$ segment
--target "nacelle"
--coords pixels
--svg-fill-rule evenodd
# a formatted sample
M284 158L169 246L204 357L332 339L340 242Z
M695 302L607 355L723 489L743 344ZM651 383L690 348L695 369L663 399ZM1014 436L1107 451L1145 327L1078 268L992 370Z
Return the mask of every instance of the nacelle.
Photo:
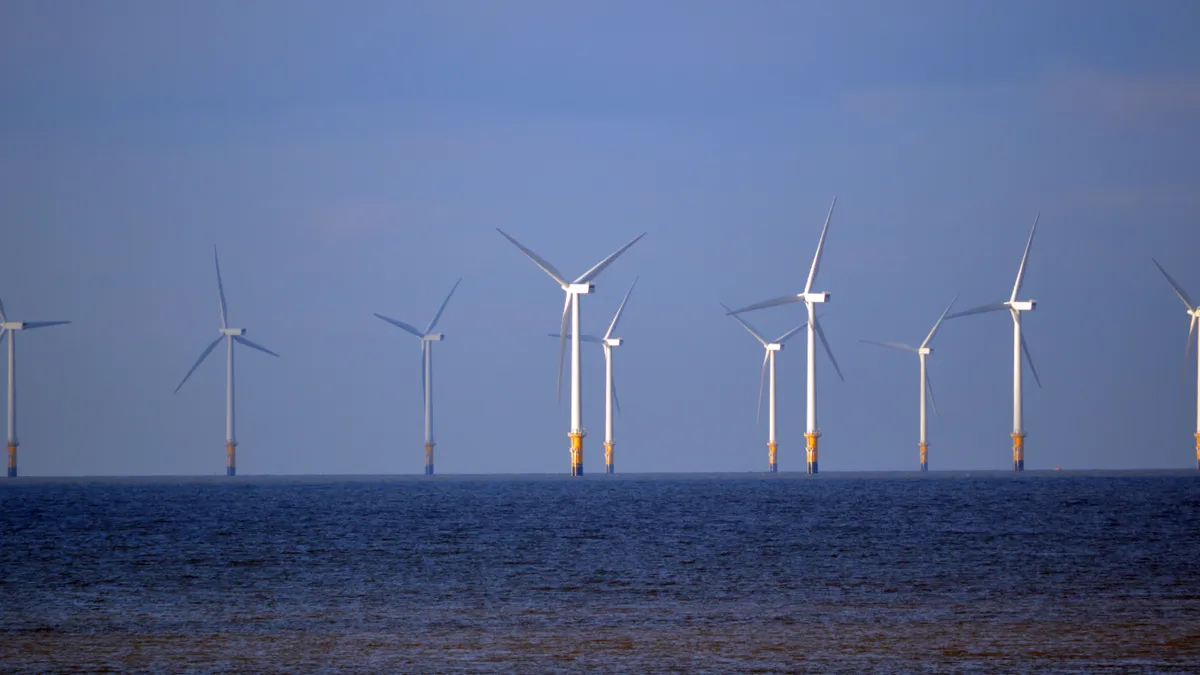
M1031 300L1029 301L1014 301L1009 303L1010 308L1017 311L1034 311L1037 300Z
M827 292L822 292L820 293L811 293L801 294L801 296L807 303L823 303L829 301L831 294Z
M240 336L245 335L247 331L245 329L231 328L226 328L219 330L223 335L230 336Z
M424 341L444 341L444 334L436 333L425 334L421 339Z
M567 286L567 292L574 294L590 294L594 292L594 285L590 283L572 283Z
M784 345L780 343L771 343L766 345L767 351L783 351Z
M929 355L932 351L932 349L927 347L922 347L918 349L918 353L921 355Z
M23 330L24 326L24 322L6 322L4 323L0 323L0 329L15 330Z
M622 338L607 338L603 340L604 344L610 347L615 347L620 346L624 343Z

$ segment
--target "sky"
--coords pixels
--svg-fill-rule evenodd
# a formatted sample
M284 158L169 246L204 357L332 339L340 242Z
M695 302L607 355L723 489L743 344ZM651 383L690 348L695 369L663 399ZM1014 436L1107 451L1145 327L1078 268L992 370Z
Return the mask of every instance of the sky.
M281 358L240 348L237 357L239 474L419 474L423 468L419 342L373 315L374 311L424 326L458 277L464 278L438 326L447 338L434 349L438 473L567 473L569 408L554 397L561 289L494 230L499 226L573 278L641 232L648 234L596 279L596 294L582 299L584 332L603 332L630 283L640 278L621 322L614 368L623 407L615 430L618 472L763 471L767 426L754 422L762 348L720 309L801 291L830 200L838 199L815 289L832 293L822 323L846 380L817 352L822 471L911 470L917 466L918 359L858 342L865 339L919 342L955 293L962 308L1008 298L1032 220L1041 213L1022 295L1039 303L1022 321L1043 387L1024 376L1027 469L1194 468L1196 349L1185 369L1186 310L1150 261L1153 255L1198 299L1200 239L1200 5L1190 1L1034 0L795 1L423 2L8 0L0 8L0 296L11 320L70 320L74 323L17 336L21 475L174 475L224 472L224 363L217 351L176 394L173 390L220 326L212 247L219 247L231 322ZM995 313L954 319L938 331L929 365L940 415L929 420L931 469L1007 469L1011 464L1012 320ZM797 335L778 359L780 470L804 471L804 342ZM603 365L599 347L584 344L585 472L603 469ZM780 334L803 320L803 304L745 314L762 332Z

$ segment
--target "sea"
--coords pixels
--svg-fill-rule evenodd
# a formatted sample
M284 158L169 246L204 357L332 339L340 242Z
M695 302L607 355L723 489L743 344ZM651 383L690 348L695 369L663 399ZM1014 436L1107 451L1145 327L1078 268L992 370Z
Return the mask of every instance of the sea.
M92 478L0 480L0 672L598 673L1200 673L1200 471L1157 472L932 472L928 474L721 474L549 476Z

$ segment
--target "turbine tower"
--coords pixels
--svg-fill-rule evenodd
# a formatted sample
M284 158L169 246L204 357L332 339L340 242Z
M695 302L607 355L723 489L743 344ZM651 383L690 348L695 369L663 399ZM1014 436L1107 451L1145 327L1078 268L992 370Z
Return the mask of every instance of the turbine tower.
M920 396L919 415L919 450L920 472L928 472L928 453L926 405L926 395L933 408L936 417L937 411L931 384L928 378L926 358L933 351L929 346L938 328L957 299L957 294L937 320L923 342L917 348L903 343L867 340L859 340L862 342L879 346L908 351L917 353L919 357L920 373L919 392Z
M844 379L815 315L815 304L829 302L831 293L825 292L811 292L816 277L829 224L836 202L836 196L832 202L823 227L804 290L801 294L780 297L754 304L728 313L734 315L749 311L791 303L804 302L807 310L807 398L806 440L807 470L810 474L818 473L818 439L821 434L817 425L815 345L818 336L840 379Z
M1022 351L1039 388L1041 383L1025 340L1022 335L1021 320L1021 312L1034 311L1037 300L1018 301L1017 297L1020 292L1031 246L1040 217L1038 212L1029 236L1010 297L1007 301L994 302L946 316L947 320L970 315L1004 310L1008 310L1013 320L1013 430L1011 434L1013 445L1013 471L1024 471L1024 440L1026 436L1023 425L1022 372Z
M497 227L498 232L519 249L558 284L566 294L561 323L558 377L558 397L561 401L561 387L564 349L567 335L571 336L572 357L571 362L571 425L569 434L570 444L571 476L583 475L583 439L586 433L582 425L581 377L580 364L580 322L579 295L594 293L595 287L591 282L618 257L647 234L642 233L598 263L572 282L567 281L555 267ZM568 334L568 311L570 315L571 326Z
M424 331L419 331L414 327L401 321L376 313L375 316L414 335L420 340L422 355L422 383L424 406L425 447L425 475L434 475L434 450L435 442L433 432L433 391L432 342L444 341L444 334L433 332L450 299L461 281L461 276L456 282L433 318Z
M769 473L777 473L776 402L776 373L775 356L777 351L782 351L787 340L807 325L807 322L788 331L774 341L769 341L745 321L735 314L731 316L762 345L765 351L760 378L760 384L756 417L756 423L760 420L763 384L769 370L768 418L769 424L768 452L769 468ZM722 303L722 308L730 315L732 310Z
M236 460L235 449L237 445L235 430L234 385L234 342L277 357L278 354L244 337L247 329L228 327L227 308L216 250L214 245L214 257L220 302L220 336L207 346L175 390L177 392L205 359L218 345L223 340L227 341L226 427L227 476L236 476Z
M602 346L604 351L606 376L605 385L605 474L615 474L613 452L613 404L619 413L620 408L612 373L612 349L623 344L623 339L611 337L613 332L621 316L626 303L637 281L636 277L633 283L618 308L610 325L603 338L598 338L588 334L580 335L580 341L598 344ZM550 333L550 337L562 339L562 335L558 333Z
M1178 296L1186 306L1190 321L1188 337L1185 347L1185 369L1190 353L1190 346L1192 342L1192 337L1197 325L1200 321L1200 308L1194 305L1185 291L1166 271L1156 260L1151 259L1173 288ZM1195 437L1197 460L1197 469L1200 470L1200 355L1198 355L1197 390L1197 417ZM1200 354L1200 347L1197 352Z
M27 330L71 323L70 321L53 321L33 322L9 321L4 311L3 303L0 301L0 343L8 336L8 344L7 361L8 365L7 450L7 476L14 479L17 475L17 448L19 444L17 433L15 371L16 373L15 346L16 332Z

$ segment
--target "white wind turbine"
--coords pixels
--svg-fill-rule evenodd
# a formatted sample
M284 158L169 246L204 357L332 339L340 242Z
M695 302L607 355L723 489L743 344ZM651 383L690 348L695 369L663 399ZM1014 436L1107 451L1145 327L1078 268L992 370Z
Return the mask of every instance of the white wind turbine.
M414 326L375 312L375 316L414 335L421 341L422 359L422 385L424 405L425 448L425 475L434 475L434 448L435 442L433 432L433 389L432 342L444 341L444 334L433 332L452 295L461 281L461 276L456 282L433 318L424 331L418 331Z
M0 301L0 344L7 335L9 341L7 358L8 368L8 398L7 417L8 427L7 438L8 468L7 473L8 477L13 478L17 476L17 448L19 444L17 433L15 376L16 363L15 358L15 346L16 332L72 323L68 321L53 321L33 322L9 321L4 311L3 303Z
M815 315L815 304L829 302L831 294L827 292L812 292L829 224L836 202L836 196L832 202L823 227L804 290L801 294L780 297L747 306L728 313L734 315L749 311L791 303L804 302L807 310L807 411L806 437L807 471L813 474L818 473L818 445L817 440L821 434L817 425L815 348L816 338L819 338L840 379L844 379Z
M1166 271L1156 260L1151 259L1173 288L1178 296L1184 303L1190 318L1188 338L1185 347L1185 369L1190 353L1190 347L1197 324L1200 323L1200 308L1193 304L1186 292ZM1200 469L1200 348L1198 348L1197 397L1197 418L1195 435L1197 459L1197 469Z
M1022 351L1039 388L1041 384L1021 329L1021 312L1034 311L1037 300L1018 301L1017 297L1020 292L1031 246L1040 217L1040 211L1035 217L1035 221L1029 235L1010 297L1007 301L1001 301L987 304L946 316L947 320L970 315L1005 310L1009 311L1013 321L1014 338L1013 353L1013 430L1011 435L1013 442L1013 471L1024 471L1024 445L1025 433L1023 424L1022 373Z
M612 349L623 344L623 338L613 338L612 334L621 316L627 301L637 281L636 277L633 283L621 303L603 338L598 338L592 335L584 334L580 336L580 341L602 345L604 354L606 378L605 383L605 473L610 474L615 473L613 450L614 445L613 436L613 405L619 413L620 408L612 373ZM562 339L562 335L558 333L550 333L550 337Z
M235 449L237 445L235 432L234 395L234 342L277 357L278 354L244 337L247 329L228 327L227 308L216 249L214 245L214 256L220 301L221 325L219 337L207 346L175 390L177 392L205 359L217 346L223 340L227 341L226 432L227 476L236 476L236 460Z
M918 353L920 366L919 445L920 472L928 472L928 456L926 404L926 395L933 408L934 414L937 415L936 404L931 384L928 378L926 359L933 349L929 346L938 328L957 299L957 294L937 320L928 334L918 348L903 343L867 340L859 340L865 343Z
M763 346L765 351L760 380L756 418L756 422L760 419L761 411L763 385L769 369L768 420L769 431L768 446L769 473L777 473L776 402L776 367L775 358L776 352L783 350L785 341L807 326L807 322L788 331L773 341L769 341L759 332L721 303L722 308L730 315Z
M592 293L596 288L591 282L618 257L643 237L645 233L639 235L598 263L571 283L552 265L497 227L498 232L513 244L561 286L566 295L561 323L558 377L558 395L560 400L564 350L567 334L571 336L572 355L571 362L571 426L569 434L570 441L571 475L580 477L583 472L583 449L582 440L586 433L582 425L581 376L580 367L580 320L579 295ZM568 334L568 311L570 315L571 326Z

